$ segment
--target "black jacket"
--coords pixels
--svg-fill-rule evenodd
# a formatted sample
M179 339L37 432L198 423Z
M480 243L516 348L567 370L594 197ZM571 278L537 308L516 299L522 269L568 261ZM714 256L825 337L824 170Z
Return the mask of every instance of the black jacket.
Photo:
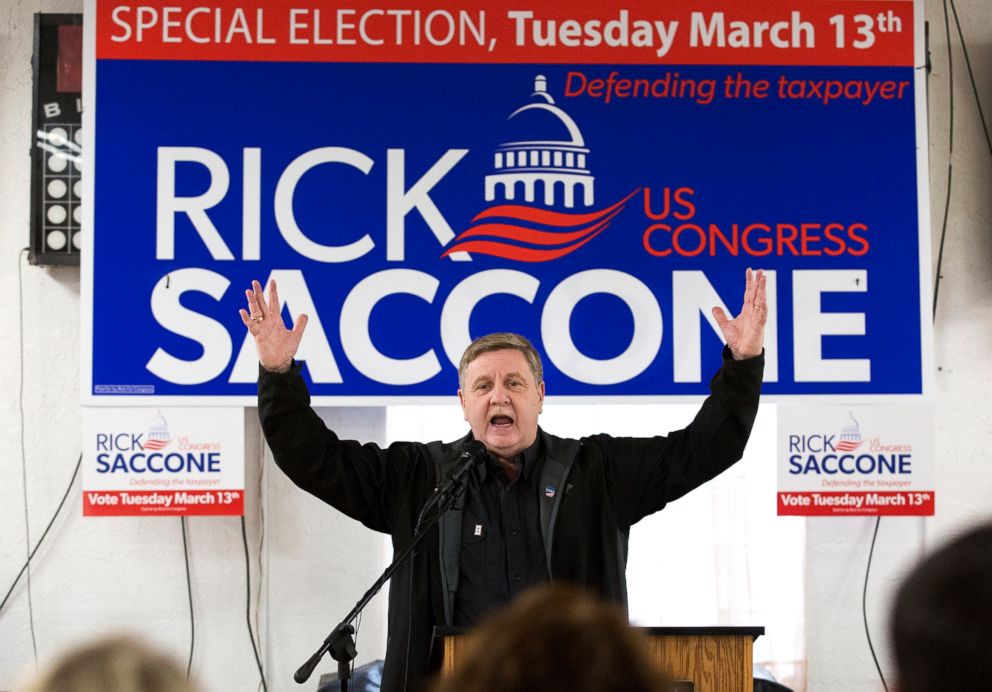
M725 348L723 366L710 383L711 393L688 428L653 438L616 438L602 434L575 440L555 437L541 430L543 453L540 502L543 536L551 580L585 586L605 599L626 605L625 574L629 526L724 471L742 456L757 411L764 357L733 362ZM297 365L282 376L261 370L259 380L259 413L263 430L277 464L295 484L372 529L390 534L395 553L409 545L419 510L471 434L455 443L395 443L386 448L337 438L310 407L310 398ZM409 633L409 690L419 689L419 682L427 668L433 626L449 624L458 576L458 553L461 542L461 512L456 509L448 511L409 565L395 573L390 586L387 653L382 690L402 690Z

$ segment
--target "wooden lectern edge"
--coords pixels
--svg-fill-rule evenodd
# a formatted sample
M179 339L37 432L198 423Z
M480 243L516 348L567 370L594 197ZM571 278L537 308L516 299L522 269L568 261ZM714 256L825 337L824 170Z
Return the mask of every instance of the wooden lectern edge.
M766 632L762 626L664 627L631 626L642 633L652 649L652 656L667 670L679 679L692 680L696 692L750 692L752 685L753 641ZM471 636L471 628L445 626L434 628L431 649L431 667L443 675L449 674L455 667L455 660L464 650L466 639Z
M765 626L645 626L631 625L632 629L648 635L661 636L739 636L750 635L753 641L765 634ZM460 636L468 634L472 631L472 627L452 626L435 626L433 630L433 641L450 636Z

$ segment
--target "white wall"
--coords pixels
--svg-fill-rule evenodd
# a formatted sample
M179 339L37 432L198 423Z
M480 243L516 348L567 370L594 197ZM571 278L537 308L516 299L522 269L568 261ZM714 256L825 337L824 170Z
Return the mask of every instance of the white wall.
M262 474L260 434L255 409L246 410L246 515L252 567L253 605L261 600L260 635L269 690L315 689L318 674L337 670L334 662L326 658L308 686L302 689L291 680L292 672L316 650L330 629L349 611L379 571L384 549L379 537L293 487L268 459ZM191 641L180 521L171 517L82 518L78 479L65 508L33 562L31 590L38 657L41 665L69 645L120 628L139 633L185 662ZM28 241L32 79L33 12L82 12L82 0L38 1L0 3L0 324L0 421L0 599L26 559L19 415L18 254ZM36 543L68 484L80 450L79 359L79 269L31 267L22 261L24 309L24 441L31 543ZM188 520L196 627L193 669L209 691L254 690L259 680L245 622L245 561L239 519L231 517L193 517ZM0 690L9 690L33 671L35 660L30 632L27 582L23 579L0 615ZM385 413L382 409L361 411L328 410L322 413L342 434L381 442ZM359 641L359 664L384 655L384 593L366 612ZM265 514L261 594L259 590L260 517Z
M989 344L992 339L992 174L992 159L983 134L952 14L950 22L953 65L954 111L953 183L935 328L936 396L936 516L930 519L886 518L881 521L868 591L868 617L874 645L890 688L894 672L886 630L888 607L897 583L921 552L973 522L992 519L992 474L988 472L992 439L989 395L992 372ZM868 649L860 610L865 571L875 520L866 518L820 518L807 520L807 648L809 659L809 691L841 692L883 689ZM936 264L947 184L949 116L947 50L942 1L927 2L932 70L929 80L929 120L933 259ZM986 0L955 0L986 118L992 115L992 5Z
M894 584L921 548L971 522L992 515L992 475L986 471L992 433L987 393L992 379L988 345L992 339L992 165L981 129L955 34L954 185L935 342L937 371L937 515L933 520L883 519L869 589L869 619L884 670L891 679L884 616ZM179 521L171 518L82 519L78 483L34 564L32 590L38 656L43 662L72 641L121 627L141 632L185 661L190 639ZM265 512L260 630L270 690L299 690L289 677L376 574L382 543L372 534L296 490L271 465L262 470L257 422L248 410L246 469L248 535L252 554L252 582L257 588L261 511ZM28 233L32 12L81 12L81 1L8 1L0 4L0 364L0 509L0 597L26 557L19 423L18 258ZM41 534L71 475L79 451L79 281L76 269L23 267L26 482L32 542ZM874 519L840 518L807 521L807 615L809 691L881 690L861 629L861 589ZM244 620L244 559L238 520L206 517L189 520L197 629L194 667L208 690L251 689L258 682ZM931 2L926 11L931 24L930 143L935 261L945 193L948 130L946 46L940 2ZM0 691L34 668L26 586L20 585L0 615ZM987 0L956 0L986 114L992 116L992 13ZM383 410L327 410L324 416L345 434L373 441L382 437L386 419ZM361 631L360 662L381 654L382 596ZM333 670L330 661L317 671Z

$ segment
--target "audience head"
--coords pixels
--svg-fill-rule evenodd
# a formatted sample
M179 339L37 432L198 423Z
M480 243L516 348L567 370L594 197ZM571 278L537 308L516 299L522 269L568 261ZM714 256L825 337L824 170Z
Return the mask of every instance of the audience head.
M617 690L628 692L661 692L668 689L666 678L648 658L647 645L643 637L629 626L624 612L616 606L603 603L577 587L538 587L522 595L507 607L480 623L455 671L439 683L435 692L521 692L535 690L546 692L599 692Z
M890 622L897 669L897 685L900 692L942 692L948 690L970 690L989 689L992 684L992 523L971 530L945 544L923 560L908 576L897 593Z
M186 679L185 670L170 658L131 638L125 637L113 637L78 647L66 653L28 689L32 692L196 692L197 687Z

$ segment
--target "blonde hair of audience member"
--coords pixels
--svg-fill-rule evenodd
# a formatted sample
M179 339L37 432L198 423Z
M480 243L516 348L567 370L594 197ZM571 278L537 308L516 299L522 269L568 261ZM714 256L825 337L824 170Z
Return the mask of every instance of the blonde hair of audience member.
M73 649L62 656L29 688L30 692L197 692L197 687L186 679L185 671L171 658L138 641L121 636L102 640Z
M452 674L438 681L434 692L522 692L532 690L572 692L593 692L620 690L627 692L661 692L668 689L668 679L649 659L644 638L630 627L622 610L614 605L605 603L576 587L537 587L522 595L506 608L486 618L474 632L466 651L460 657Z

